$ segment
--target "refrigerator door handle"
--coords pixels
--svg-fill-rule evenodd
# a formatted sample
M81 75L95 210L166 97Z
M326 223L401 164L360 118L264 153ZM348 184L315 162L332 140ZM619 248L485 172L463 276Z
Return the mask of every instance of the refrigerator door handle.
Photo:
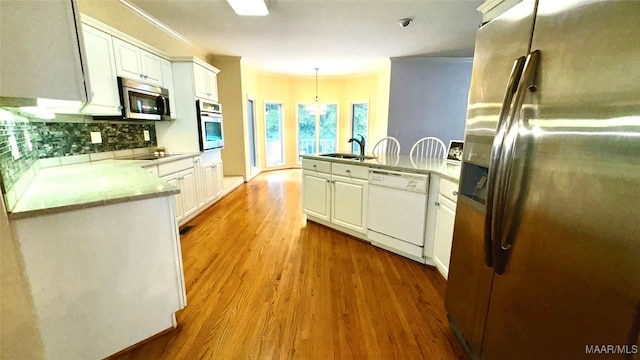
M495 220L495 208L496 202L494 201L496 180L499 163L503 149L506 131L509 124L508 117L513 99L516 92L525 62L525 57L523 56L514 61L504 97L498 121L498 127L492 148L488 178L486 202L485 222L484 229L485 262L487 266L493 267L493 234L492 229L496 227Z
M525 96L528 90L535 91L535 87L533 84L540 56L540 51L536 50L528 55L520 81L514 99L514 103L510 110L509 118L510 122L504 141L504 149L501 160L499 165L497 182L496 187L498 188L495 207L496 227L492 228L495 240L493 244L494 272L500 275L504 274L510 251L512 247L512 241L508 235L503 238L503 234L511 234L503 229L504 225L504 219L509 193L509 186L511 181L514 161L514 157L521 121L520 112L523 106Z

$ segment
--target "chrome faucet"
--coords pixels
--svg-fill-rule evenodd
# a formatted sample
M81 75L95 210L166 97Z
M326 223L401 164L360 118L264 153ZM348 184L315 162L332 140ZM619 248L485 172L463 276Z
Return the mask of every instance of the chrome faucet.
M359 140L355 138L351 138L347 141L350 143L354 142L354 141L359 144L360 150L360 156L364 157L365 155L365 139L363 135L359 134L357 135L362 139L360 140Z

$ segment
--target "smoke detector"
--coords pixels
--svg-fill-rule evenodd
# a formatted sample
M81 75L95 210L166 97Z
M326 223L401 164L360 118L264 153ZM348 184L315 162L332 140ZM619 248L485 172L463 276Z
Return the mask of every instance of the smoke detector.
M413 19L409 18L398 19L397 23L400 27L405 28L409 26L413 21Z

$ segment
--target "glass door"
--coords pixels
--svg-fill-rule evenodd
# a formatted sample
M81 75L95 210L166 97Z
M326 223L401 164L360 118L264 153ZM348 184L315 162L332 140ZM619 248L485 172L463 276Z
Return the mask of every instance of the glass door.
M327 104L325 114L313 113L307 109L306 104L298 104L298 145L299 161L301 155L319 153L328 153L335 152L337 148L337 119L338 108L337 104Z
M284 164L284 153L283 130L283 123L282 104L278 103L265 103L266 145L266 167L275 166Z
M251 171L253 175L254 171L257 167L257 161L255 141L255 129L254 106L254 99L248 99L247 106L249 140L249 151Z
M316 139L317 131L315 114L313 114L306 109L306 105L302 104L298 104L298 150L299 156L307 154L312 154L317 152Z

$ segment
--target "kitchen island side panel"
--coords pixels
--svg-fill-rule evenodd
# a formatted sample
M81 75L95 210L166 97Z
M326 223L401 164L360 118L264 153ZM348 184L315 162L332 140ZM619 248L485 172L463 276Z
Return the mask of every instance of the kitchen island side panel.
M179 243L174 216L172 196L155 198L21 219L12 221L24 259L26 274L30 284L47 358L83 359L103 358L174 326L173 313L185 306L184 285L180 252L175 252Z

